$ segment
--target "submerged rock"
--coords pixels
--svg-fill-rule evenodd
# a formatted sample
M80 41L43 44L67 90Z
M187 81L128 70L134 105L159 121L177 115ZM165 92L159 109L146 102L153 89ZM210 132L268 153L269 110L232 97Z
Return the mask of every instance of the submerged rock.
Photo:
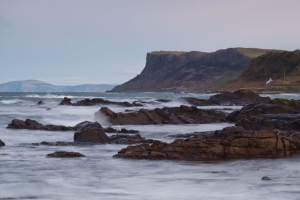
M193 124L212 123L216 123L225 122L226 113L213 110L204 110L198 109L194 106L190 107L181 105L183 106L168 108L170 107L158 108L152 110L140 109L139 111L132 113L116 113L106 107L102 107L99 111L94 114L95 119L106 117L109 123L116 125L131 125L135 124L135 125L158 124Z
M140 134L132 135L121 135L117 134L110 137L110 143L121 144L129 144L146 143L152 143L158 141L156 140L150 139L146 139L141 136Z
M72 152L60 151L56 151L56 152L49 154L47 154L47 157L61 158L65 158L80 157L85 157L84 155L78 152Z
M41 105L45 103L43 101L39 101L38 100L37 105Z
M64 105L81 106L90 106L102 104L103 105L118 105L126 107L138 107L143 106L143 105L137 102L130 103L128 102L116 102L105 100L100 98L86 99L79 101L78 101L75 103L71 103L71 99L66 97L64 97L64 98L60 103L59 105Z
M0 140L0 146L5 146L5 143L4 142Z
M279 134L277 130L271 131L262 130L260 131L248 131L240 127L227 127L222 130L200 135L196 137L184 140L182 139L177 139L173 142L169 144L164 142L155 142L151 145L146 144L137 146L128 146L117 153L114 157L138 159L156 159L185 160L207 160L253 158L280 158L293 155L300 152L300 133L298 132L288 136Z

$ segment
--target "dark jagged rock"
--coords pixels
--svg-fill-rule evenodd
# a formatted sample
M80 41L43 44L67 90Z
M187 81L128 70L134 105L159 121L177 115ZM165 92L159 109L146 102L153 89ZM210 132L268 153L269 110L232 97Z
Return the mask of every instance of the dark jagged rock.
M78 152L70 152L62 151L58 151L50 154L47 154L47 157L61 158L65 158L80 157L85 157L84 155Z
M252 103L267 103L271 101L270 97L262 97L250 90L246 90L240 89L242 90L238 90L232 93L230 92L223 92L219 94L214 95L209 98L209 101L213 103L213 104L222 105L241 105L243 106Z
M129 144L146 143L152 143L156 141L158 140L148 139L142 138L140 134L132 135L121 135L117 134L110 137L110 143L121 144Z
M191 133L179 134L169 135L166 137L175 138L187 138L196 137L204 133L205 132L193 132L195 133Z
M0 146L5 146L5 143L4 142L0 140Z
M102 131L98 131L91 129L84 129L84 130L80 132L76 132L74 135L74 142L85 142L102 143L109 143L110 141L109 137L103 132Z
M86 99L79 101L78 101L75 103L71 103L71 99L66 97L64 97L64 98L59 105L64 105L81 106L85 106L102 105L118 105L126 107L139 107L143 106L143 105L137 102L130 103L128 102L116 102L105 100L100 98Z
M7 128L12 129L24 129L37 130L54 131L69 131L73 129L73 127L64 126L60 125L43 125L34 120L28 119L24 120L26 121L15 119L13 119L11 123L7 126Z
M103 117L103 113L106 116L109 122L114 125L130 125L137 124L135 125L156 124L191 124L212 123L216 123L225 122L225 118L226 114L225 113L212 110L204 110L198 109L195 107L182 106L178 107L174 107L170 108L166 107L162 108L157 108L153 110L140 109L139 111L132 113L116 113L106 107L102 107L99 111L95 113L95 119Z
M193 97L182 97L181 96L180 101L181 99L192 105L197 106L209 106L214 104L208 100L204 99L200 99Z
M146 144L135 146L128 146L117 153L114 157L137 159L148 159L159 160L163 159L178 160L206 160L229 159L239 159L243 158L247 159L252 158L280 158L293 155L300 152L300 132L295 132L288 135L275 130L271 131L264 130L258 131L248 131L240 127L227 127L222 130L200 135L196 137L184 140L182 139L177 139L170 144L162 142L155 142L151 145Z
M238 126L243 126L245 129L250 130L271 130L275 129L286 130L293 130L300 131L300 114L261 114L263 115L249 117L247 118L243 118L237 121L235 125Z
M7 127L7 128L12 129L24 129L35 130L56 131L72 131L70 130L78 131L82 131L86 129L89 129L102 132L115 133L137 133L140 131L136 130L128 130L124 128L120 130L115 129L111 127L107 127L107 128L102 127L100 123L96 122L85 121L78 124L73 127L68 126L56 125L43 125L34 120L26 119L25 121L16 119L14 119Z
M84 146L88 145L87 146L99 144L100 143L86 142L70 142L60 141L54 142L50 142L42 141L44 142L36 143L30 143L35 146L41 146L39 145L46 146Z
M148 139L147 139L143 137L142 138L140 134L132 135L128 135L116 134L118 135L113 135L109 137L109 142L105 142L105 143L114 144L135 144L152 143L157 141L158 140ZM87 140L90 142L82 141L66 142L62 141L52 142L48 142L44 141L40 143L32 143L32 145L37 146L43 145L44 146L81 146L90 145L103 144L104 142L102 143L98 142L98 139L95 143L95 140L88 139L86 138L92 138L94 134L93 132L86 132L84 136L82 136Z
M64 97L64 98L60 103L59 105L72 105L71 100L70 98Z
M43 101L39 101L38 100L37 105L41 105L44 104Z
M95 122L86 121L82 122L78 124L73 127L73 130L77 131L81 131L85 129L99 130L99 131L103 130L103 128L100 123L96 122Z
M243 118L249 118L255 116L259 116L265 114L296 114L300 113L300 103L296 101L292 100L275 99L267 103L261 103L251 104L244 106L241 110L237 111L235 111L227 116L227 120L230 121L235 122L242 119Z
M222 93L211 96L208 100L195 98L193 97L182 97L181 99L185 100L186 102L196 106L203 106L218 105L233 106L231 105L243 106L254 103L268 103L271 101L270 97L262 97L254 92L250 90L246 90L242 89L234 92L233 93L229 92L222 92Z

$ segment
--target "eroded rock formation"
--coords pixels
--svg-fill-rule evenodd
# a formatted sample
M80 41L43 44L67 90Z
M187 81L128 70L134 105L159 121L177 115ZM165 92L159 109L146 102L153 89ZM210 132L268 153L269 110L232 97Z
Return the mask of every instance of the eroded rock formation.
M137 102L130 103L128 102L116 102L105 100L100 98L86 99L79 101L78 101L75 103L71 103L71 99L66 97L64 97L64 98L60 103L59 105L63 105L80 106L85 106L102 105L118 105L126 107L139 107L143 106L143 105Z
M220 123L225 121L226 113L220 112L213 110L206 110L198 109L194 106L190 107L181 105L183 106L170 108L166 107L162 108L157 108L153 110L140 109L140 110L136 112L126 113L116 113L106 107L102 107L99 111L95 113L95 119L100 118L106 117L109 123L113 125L132 125L132 124L136 125L157 124L190 124L213 123Z
M159 160L163 159L178 160L204 160L227 159L254 158L280 158L298 153L300 149L300 133L296 132L289 134L277 130L269 131L265 130L257 131L248 131L241 127L236 126L232 127L227 127L220 131L211 132L192 138L184 140L180 138L169 144L162 142L155 142L151 145L146 144L135 146L128 146L117 153L114 157L122 158L141 159L148 159Z

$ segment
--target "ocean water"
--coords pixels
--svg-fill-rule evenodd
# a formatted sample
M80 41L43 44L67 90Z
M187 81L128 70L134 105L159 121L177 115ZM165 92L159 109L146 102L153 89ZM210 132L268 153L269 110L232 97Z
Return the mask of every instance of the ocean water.
M12 130L5 128L15 118L24 120L28 118L36 120L41 123L72 126L85 120L94 121L94 113L100 109L102 105L86 107L57 106L65 95L75 101L87 98L93 98L98 97L113 101L127 101L132 102L138 100L145 102L145 108L152 109L157 107L187 105L178 97L189 96L206 99L213 94L191 94L155 93L56 93L52 94L42 93L0 93L0 139L7 145L0 148L0 199L53 199L57 200L94 199L130 200L135 199L255 199L300 199L300 156L280 159L227 160L210 162L129 160L112 158L112 156L127 145L112 144L85 146L35 146L31 144L38 142L73 141L73 131L63 132L55 132L32 130ZM234 125L227 123L217 124L185 125L146 125L114 126L114 128L126 128L139 130L143 137L156 139L168 142L175 140L167 136L173 134L215 130ZM47 154L59 150L80 152L87 157L62 159L58 158L46 158ZM300 99L300 94L276 94L270 98L280 97L292 99ZM117 106L107 106L118 113L127 109L141 109L139 108L128 108ZM201 107L205 109L223 109L222 105L215 107ZM156 102L157 99L167 99L172 101L165 103ZM271 177L271 181L261 181L262 176ZM35 104L41 100L45 103L39 106ZM231 109L239 109L239 106L232 106ZM103 121L102 125L110 125Z

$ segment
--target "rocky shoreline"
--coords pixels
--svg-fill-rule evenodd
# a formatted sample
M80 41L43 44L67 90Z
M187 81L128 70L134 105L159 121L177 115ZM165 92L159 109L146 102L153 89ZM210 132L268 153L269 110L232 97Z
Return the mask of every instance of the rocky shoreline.
M194 106L186 106L157 108L153 110L141 109L137 111L129 111L122 113L115 113L107 107L103 107L95 113L95 119L100 118L105 118L110 124L115 125L178 124L187 124L218 123L228 122L234 123L232 127L228 127L221 130L210 132L201 132L186 134L170 135L170 138L187 138L185 139L175 139L172 143L167 143L156 140L143 138L136 130L130 130L124 129L118 130L111 127L102 127L101 123L85 121L78 124L72 127L60 125L43 125L34 120L29 119L23 120L15 119L6 127L9 129L22 129L52 131L74 131L74 141L67 141L31 143L36 146L42 145L51 146L70 146L104 144L125 144L130 145L113 156L117 158L143 159L158 160L166 159L173 160L211 160L261 158L281 158L298 154L300 153L300 102L295 100L277 99L272 100L268 97L261 97L252 91L240 90L232 93L226 92L212 96L207 100L192 98L181 98ZM230 114L214 110L206 110L195 107L209 105L239 105L244 106L239 110L234 111ZM60 105L86 106L90 106L94 104L110 104L111 102L99 100L83 100L73 104L71 103L71 99L65 98ZM112 104L121 105L125 102L115 102ZM125 103L128 107L137 105ZM110 136L105 133L118 133ZM0 147L5 145L1 140Z

